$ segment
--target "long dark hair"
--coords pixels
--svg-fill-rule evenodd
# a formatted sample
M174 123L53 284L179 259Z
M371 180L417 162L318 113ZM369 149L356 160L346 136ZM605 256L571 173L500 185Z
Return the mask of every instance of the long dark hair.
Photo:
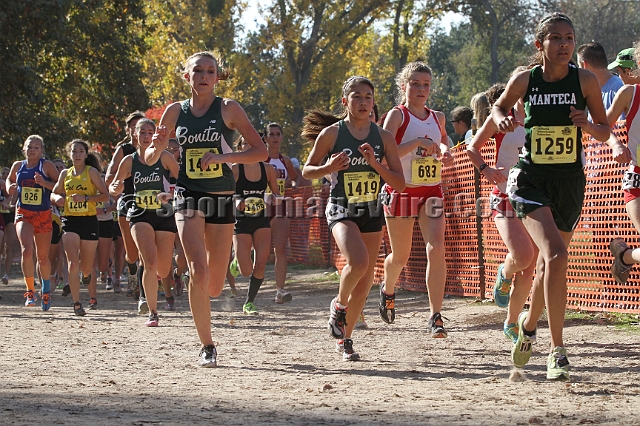
M87 153L87 157L85 159L85 165L90 166L98 170L98 172L102 173L102 167L98 155L93 152L89 150L89 146L87 142L83 140L79 139L75 139L67 144L66 149L68 155L71 159L71 154L74 144L78 144L82 145Z

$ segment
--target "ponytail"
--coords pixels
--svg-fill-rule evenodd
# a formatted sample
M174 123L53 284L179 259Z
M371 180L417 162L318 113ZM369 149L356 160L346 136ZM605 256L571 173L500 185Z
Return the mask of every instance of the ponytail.
M317 109L314 109L307 112L307 114L303 119L303 126L301 134L303 138L312 143L314 143L321 131L326 128L345 118L347 114L345 110L341 116L337 116L331 113Z

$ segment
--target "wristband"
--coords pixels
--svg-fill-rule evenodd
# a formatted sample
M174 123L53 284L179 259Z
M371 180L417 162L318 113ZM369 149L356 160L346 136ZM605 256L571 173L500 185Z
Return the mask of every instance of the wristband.
M478 169L480 173L482 173L484 169L488 167L489 166L485 163L484 163L478 168L480 169Z

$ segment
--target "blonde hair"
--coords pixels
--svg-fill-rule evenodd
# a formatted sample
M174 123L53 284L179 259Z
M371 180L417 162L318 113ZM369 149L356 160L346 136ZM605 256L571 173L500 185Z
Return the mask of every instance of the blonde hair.
M45 148L45 147L43 138L40 136L35 134L33 135L28 136L23 145L23 152L25 148L27 144L27 143L32 141L37 140L41 142L41 146L43 153Z
M405 90L403 90L403 86L406 86L412 73L417 72L427 73L432 77L432 71L430 67L424 62L420 61L415 61L406 64L399 73L395 76L395 81L397 89L396 102L398 105L403 104L406 102Z
M196 59L202 57L206 57L211 59L215 62L217 70L218 78L220 81L227 80L230 76L230 72L226 69L224 61L213 53L209 51L201 51L203 52L198 52L188 57L182 65L181 70L182 73L188 73L192 67L191 63Z
M470 106L473 111L473 118L475 118L478 128L483 125L487 118L489 114L490 105L485 92L480 92L473 96L470 103Z

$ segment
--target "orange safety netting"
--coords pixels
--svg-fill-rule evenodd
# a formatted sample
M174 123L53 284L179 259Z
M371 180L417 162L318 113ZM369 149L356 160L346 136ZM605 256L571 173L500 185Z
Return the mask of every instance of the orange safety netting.
M585 173L587 180L582 218L575 231L569 250L570 257L567 274L568 296L567 304L569 308L593 311L626 312L640 313L640 276L634 268L626 285L618 285L610 274L612 259L608 246L613 237L622 237L633 247L640 245L640 238L625 210L621 185L624 166L612 162L610 149L606 144L591 140L587 134L583 139L586 158ZM446 220L445 242L447 270L446 293L459 296L490 297L498 266L505 258L507 250L492 220L488 201L492 186L482 179L476 196L476 181L475 170L468 159L465 145L452 149L455 160L454 166L444 169L442 173ZM290 260L304 264L335 265L340 271L346 262L329 233L323 213L328 193L328 187L287 190L287 196L294 198L299 197L305 206L319 204L315 217L292 217L289 252ZM426 292L425 280L426 255L424 242L416 222L410 258L397 283L398 287ZM385 229L376 267L375 282L382 282L384 258L390 253L389 239ZM490 141L482 150L483 156L490 166L495 162L495 145ZM626 130L623 122L614 129L617 137L626 144Z

